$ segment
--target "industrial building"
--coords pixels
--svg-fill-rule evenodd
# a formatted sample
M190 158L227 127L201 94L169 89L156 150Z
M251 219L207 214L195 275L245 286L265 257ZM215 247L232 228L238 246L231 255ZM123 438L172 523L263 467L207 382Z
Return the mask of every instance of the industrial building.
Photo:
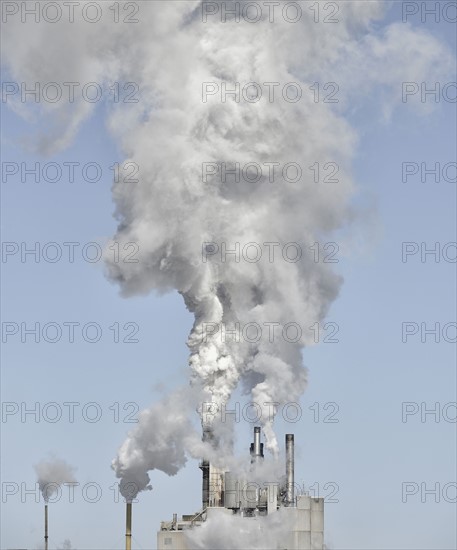
M170 521L162 521L157 536L157 550L192 550L189 541L189 530L199 530L208 521L217 522L227 518L223 516L238 516L242 521L251 522L254 531L264 525L262 518L276 514L282 514L281 519L287 530L279 535L274 530L268 546L281 550L324 550L324 499L311 497L307 494L295 495L294 482L294 434L287 434L285 439L286 449L286 484L267 482L263 484L251 482L247 479L240 479L229 472L216 467L206 460L199 465L202 471L202 508L198 513L182 516L179 520L176 513ZM252 466L264 459L260 427L254 427L254 440L250 448ZM206 428L202 439L211 441L213 437L211 430Z

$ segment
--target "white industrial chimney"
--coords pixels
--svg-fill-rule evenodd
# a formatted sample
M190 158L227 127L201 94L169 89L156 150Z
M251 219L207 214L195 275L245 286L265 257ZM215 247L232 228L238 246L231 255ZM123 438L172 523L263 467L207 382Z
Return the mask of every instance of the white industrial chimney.
M294 434L286 434L285 438L286 452L286 478L287 482L286 495L286 506L294 506L295 502L294 491Z

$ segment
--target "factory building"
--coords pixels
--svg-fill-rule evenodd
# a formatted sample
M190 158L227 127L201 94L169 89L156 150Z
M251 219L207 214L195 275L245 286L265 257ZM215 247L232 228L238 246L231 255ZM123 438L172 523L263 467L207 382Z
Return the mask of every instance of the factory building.
M209 461L203 461L200 465L202 472L202 510L194 514L184 515L179 519L175 513L171 521L162 521L157 536L157 550L192 550L187 537L189 530L197 530L208 521L215 522L224 520L224 516L238 516L242 521L251 522L253 530L261 528L260 523L265 516L282 513L288 528L285 534L278 535L278 540L269 540L270 547L280 550L324 550L324 499L311 497L307 494L301 495L294 495L294 434L286 434L286 482L282 487L279 483L265 482L264 484L251 482L247 479L240 479L230 472L214 467ZM254 441L251 445L250 452L253 465L263 459L263 446L261 439L260 427L255 427L254 432ZM210 430L205 430L203 440L211 440L213 436Z

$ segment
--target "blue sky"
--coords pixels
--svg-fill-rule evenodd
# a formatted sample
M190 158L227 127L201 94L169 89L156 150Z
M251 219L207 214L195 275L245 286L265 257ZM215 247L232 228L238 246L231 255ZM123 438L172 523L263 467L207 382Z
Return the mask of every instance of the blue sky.
M456 482L456 438L455 409L448 408L448 418L427 416L423 423L418 413L402 423L402 402L440 406L456 402L455 347L441 336L438 344L429 336L424 344L417 335L402 343L402 322L446 325L456 321L455 263L428 256L424 264L417 255L402 263L402 241L441 245L456 241L455 209L456 197L455 182L422 183L418 177L402 183L401 162L455 163L456 137L456 104L441 101L430 115L421 115L401 103L389 122L379 122L376 94L348 118L361 137L354 168L362 214L345 237L349 243L336 269L346 280L327 320L339 323L338 344L323 343L303 351L304 364L309 368L309 386L301 403L304 417L295 425L277 422L278 434L295 431L297 445L296 478L308 487L319 483L321 496L328 496L325 483L338 484L337 503L326 504L326 537L331 549L450 549L456 547L455 488L443 498L442 489ZM2 489L18 487L18 494L3 495L1 548L36 548L42 541L42 503L23 490L35 488L34 464L52 452L75 466L80 489L76 488L74 503L65 497L50 506L50 549L69 538L76 549L123 548L124 508L112 488L116 480L109 464L132 424L123 422L123 406L145 408L168 390L188 383L186 342L193 321L178 294L121 298L117 289L104 278L102 262L92 264L83 260L77 249L74 264L64 260L55 263L10 257L2 263L2 323L97 323L102 332L99 342L85 342L77 328L73 344L64 335L58 343L21 341L17 334L9 337L2 350L2 401L30 409L37 402L40 412L47 403L57 402L65 413L60 422L34 421L30 414L22 423L19 414L2 417ZM83 124L73 144L63 152L45 160L25 151L20 142L34 128L3 105L2 162L98 162L104 171L100 182L22 183L17 176L2 183L2 241L22 243L104 242L116 231L111 194L112 164L123 160L105 126L105 106L100 104L94 116ZM199 510L201 477L197 462L189 459L188 466L173 478L152 471L153 491L141 494L134 513L134 548L153 548L160 520ZM439 483L440 503L430 496L422 503L420 492L402 503L402 484L406 482L432 487ZM455 49L455 28L451 24L426 22L425 27ZM114 343L113 323L118 322L125 337L125 323L138 325L137 343ZM328 402L338 404L337 423L315 422L315 402L321 414ZM97 403L103 415L99 422L90 422L78 413L87 403ZM242 421L237 428L239 452L250 444L251 425ZM99 502L86 502L81 487L87 483L100 490ZM63 402L80 402L73 423L68 422ZM399 7L395 3L384 23L399 20ZM117 402L121 411L121 422L113 421Z

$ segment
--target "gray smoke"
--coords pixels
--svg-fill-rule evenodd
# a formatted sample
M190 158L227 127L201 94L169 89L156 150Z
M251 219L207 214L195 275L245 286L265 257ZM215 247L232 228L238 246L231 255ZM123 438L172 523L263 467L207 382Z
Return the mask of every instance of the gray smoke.
M340 3L339 24L316 24L309 14L293 25L280 16L271 24L267 14L257 24L230 21L223 23L216 17L202 23L200 0L181 2L142 2L138 25L113 25L105 18L95 25L84 23L45 25L14 23L5 26L10 46L5 62L14 80L33 82L130 82L138 83L141 100L136 104L115 103L108 111L107 125L128 160L139 165L140 184L128 184L121 180L112 187L119 227L113 238L121 248L137 242L139 249L139 263L114 262L112 252L107 257L107 277L119 284L124 296L178 290L195 319L189 338L193 407L172 397L144 412L136 429L128 436L112 464L123 488L130 483L147 488L150 469L158 468L173 476L185 463L185 456L199 449L194 436L179 439L189 426L188 415L207 399L221 409L241 383L261 409L267 448L277 455L277 443L270 414L271 404L298 401L306 386L306 372L302 365L302 347L314 344L314 333L307 328L324 320L343 283L330 264L315 260L310 245L335 241L354 216L350 203L356 184L350 171L359 140L348 118L369 94L375 94L381 120L388 121L401 99L402 81L446 81L453 73L453 56L435 37L408 24L395 23L376 30L388 3L377 1ZM46 131L35 135L36 149L47 153L67 147L82 121L93 113L94 105L78 99L73 103L40 104L39 111L18 101L10 103L21 115L42 117ZM303 180L294 184L278 170L272 183L265 174L256 182L202 178L202 163L234 164L297 163L303 168ZM262 101L221 101L219 95L202 102L203 82L233 90L236 84L278 82L275 102L268 101L268 89L264 87ZM231 249L255 242L264 252L259 262L221 260L221 255L208 253L216 247ZM263 329L258 342L234 341L222 336L222 326L232 329L237 322L241 328L252 322ZM315 184L309 165L332 162L339 166L338 183ZM309 87L328 82L338 83L340 103L334 104L316 100ZM289 82L299 83L304 95L297 104L285 101L280 90ZM298 243L303 257L296 263L286 261L281 250L286 243ZM281 336L288 323L298 323L302 330L294 344ZM264 243L279 243L273 263ZM168 410L163 424L158 423L157 415ZM275 337L270 339L268 327L275 326Z
M34 466L36 473L39 487L45 501L46 502L55 494L59 491L62 484L67 483L75 483L76 481L74 474L76 468L68 464L65 460L54 457L48 460L43 460Z

